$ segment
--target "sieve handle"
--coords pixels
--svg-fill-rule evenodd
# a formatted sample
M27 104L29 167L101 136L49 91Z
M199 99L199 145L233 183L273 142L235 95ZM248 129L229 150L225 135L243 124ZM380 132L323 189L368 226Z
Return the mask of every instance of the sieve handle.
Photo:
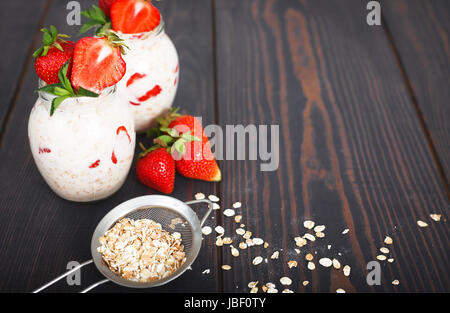
M213 204L210 200L206 199L202 199L198 200L194 200L186 202L184 203L188 205L198 203L208 203L208 210L205 214L201 220L200 225L202 227L204 223L209 216L213 209Z
M76 271L84 266L89 264L93 262L92 258L91 260L85 262L77 266L63 274L62 274L46 284L33 291L33 293L38 293L44 289L52 285L58 281Z
M100 285L110 281L109 279L103 279L105 280L98 281L98 282L93 284L80 292L81 293L86 293L91 290Z

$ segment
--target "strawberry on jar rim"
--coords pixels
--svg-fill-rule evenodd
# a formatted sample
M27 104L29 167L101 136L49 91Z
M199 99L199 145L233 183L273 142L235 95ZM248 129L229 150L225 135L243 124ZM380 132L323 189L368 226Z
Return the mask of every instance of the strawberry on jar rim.
M110 10L112 3L116 0L99 0L99 8L104 12L107 17L110 17Z
M71 76L71 81L74 88L77 89L81 87L93 92L99 92L105 88L114 85L122 79L126 71L126 64L122 57L123 47L120 39L114 34L109 31L105 37L86 37L79 40L75 46L73 58L73 64Z
M125 34L129 34L147 32L152 30L160 24L161 17L159 10L153 6L150 0L116 0L111 4L110 12L112 27L113 31L119 31Z
M72 58L74 50L75 44L73 41L67 41L62 38L67 38L70 36L63 34L59 34L54 26L52 24L48 29L44 28L40 30L43 32L43 46L36 50L33 55L35 58L35 70L37 75L47 84L55 84L59 82L58 74L63 65ZM69 61L69 74L73 62Z

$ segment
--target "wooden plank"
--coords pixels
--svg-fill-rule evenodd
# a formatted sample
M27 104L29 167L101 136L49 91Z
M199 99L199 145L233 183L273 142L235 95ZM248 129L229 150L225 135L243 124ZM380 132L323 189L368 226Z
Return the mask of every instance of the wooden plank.
M248 291L248 281L273 282L279 291L285 289L278 280L285 275L294 281L289 288L295 292L308 291L333 292L339 287L347 291L449 291L449 270L447 265L449 240L445 222L438 223L431 221L428 214L436 212L447 216L448 200L397 64L382 27L369 27L366 23L365 1L330 1L264 0L240 1L218 0L215 7L217 26L218 115L221 125L280 124L280 163L277 171L261 173L258 161L222 161L223 181L220 188L224 207L229 207L235 200L244 203L237 213L244 216L242 221L255 237L261 237L271 245L267 248L253 247L242 251L238 258L232 257L228 249L223 251L223 263L231 265L233 269L222 273L225 292ZM368 286L366 264L375 259L386 235L393 237L394 244L388 247L395 263L381 262L381 286ZM294 237L303 235L307 230L302 226L305 218L326 226L325 237L310 243L296 255ZM317 260L323 257L335 258L351 266L351 275L348 279L341 271L320 266ZM309 252L313 254L317 270L311 271L306 268L305 254ZM224 216L224 226L232 236L238 224ZM252 259L259 255L269 260L257 266L252 265ZM422 230L415 224L418 219L427 221L431 226ZM296 259L299 267L289 269L286 263ZM273 251L280 251L279 260L270 260ZM400 286L390 284L395 279L399 279ZM234 235L235 247L241 239ZM306 280L310 282L305 288L301 283ZM347 235L342 234L343 229L350 229Z
M0 207L2 211L2 218L0 222L0 243L2 251L0 291L31 291L65 271L68 261L82 262L90 258L90 240L96 225L107 212L120 203L134 197L154 193L138 182L133 167L123 187L114 195L108 199L97 203L80 204L64 201L53 194L39 174L30 153L27 138L27 128L28 116L37 95L33 92L37 85L37 78L31 65L29 67L0 152L2 163L0 170ZM195 1L174 0L158 3L166 23L166 30L176 45L180 58L180 85L175 103L191 114L201 115L206 123L212 122L214 116L212 79L211 10L209 1ZM138 290L142 292L173 291L212 292L217 290L216 251L208 248L213 243L212 239L205 239L197 260L192 266L193 270L187 272L181 277L165 286L149 290ZM173 196L186 201L192 199L195 192L214 193L215 185L187 179L177 175ZM53 1L45 25L53 24L62 32L75 35L79 28L66 25L66 1ZM68 286L63 280L48 291L66 291L75 292L103 278L92 265L81 272L81 286ZM101 286L94 290L98 292L129 292L130 290L110 283ZM93 1L81 0L82 9L88 8ZM201 273L206 267L212 271L208 276ZM201 216L206 208L196 208ZM214 226L214 219L207 222ZM145 141L145 137L141 136L137 139Z
M10 107L12 105L16 90L22 75L31 60L31 47L33 39L39 26L40 20L44 10L46 2L45 0L38 0L25 4L21 1L2 1L0 4L0 38L7 48L2 50L2 57L0 61L0 71L2 75L0 79L0 94L3 96L0 104L0 131L2 129Z
M450 23L448 19L448 12L450 12L450 2L445 0L429 1L401 1L387 1L382 3L383 14L401 61L405 69L406 75L426 125L430 132L432 143L436 147L437 153L447 180L450 176L450 126L448 122L450 118L450 107L449 103L450 93L449 87L450 83L450 49L448 38L450 31Z

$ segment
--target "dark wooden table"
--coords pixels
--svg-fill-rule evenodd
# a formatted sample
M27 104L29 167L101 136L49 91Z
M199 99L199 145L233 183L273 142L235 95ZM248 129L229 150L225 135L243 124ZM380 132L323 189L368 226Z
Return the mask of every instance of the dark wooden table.
M165 0L157 3L166 21L166 30L177 46L181 67L180 87L175 102L183 111L202 117L204 124L280 125L280 161L278 171L260 172L259 161L219 161L224 180L216 184L190 180L177 175L174 196L187 201L198 192L220 196L222 208L207 222L209 226L222 225L231 236L238 225L222 211L241 200L244 227L271 244L268 248L258 246L243 250L238 258L232 258L229 247L215 247L215 235L205 236L200 254L191 271L166 286L144 292L249 292L248 281L273 282L281 292L280 276L289 276L294 282L289 288L296 292L334 292L338 287L350 292L450 292L448 213L449 209L450 137L449 21L450 1L394 0L381 2L382 26L370 26L366 23L367 1L333 0ZM37 78L33 66L32 53L41 42L40 28L52 24L62 32L75 35L80 28L66 24L67 1L36 0L30 1L5 0L0 2L0 35L2 46L0 88L1 94L0 117L0 291L30 291L65 271L68 261L90 260L90 239L96 225L109 210L126 199L155 192L138 183L133 167L124 186L108 200L90 204L77 204L62 200L51 191L39 174L30 153L27 137L28 116L36 97ZM367 263L375 259L386 235L393 237L389 255L395 262L381 261L381 286L370 286L366 283ZM294 237L303 235L305 218L326 225L325 236L295 252ZM322 257L336 258L351 267L350 277L344 276L342 270L322 267L317 260ZM87 286L102 278L93 265L81 271L82 285ZM58 292L79 291L83 286L69 286L62 281L47 291ZM97 287L96 292L134 292L110 283ZM314 253L315 271L307 270L305 258L306 253ZM251 260L259 254L269 262L254 266ZM430 213L443 214L440 223L430 219ZM418 219L427 222L429 226L421 229L417 224ZM269 259L275 250L281 251L278 260ZM288 268L288 260L297 260L298 267ZM82 0L82 10L95 1ZM222 264L232 265L232 271L222 271ZM391 283L395 278L401 282L397 287Z

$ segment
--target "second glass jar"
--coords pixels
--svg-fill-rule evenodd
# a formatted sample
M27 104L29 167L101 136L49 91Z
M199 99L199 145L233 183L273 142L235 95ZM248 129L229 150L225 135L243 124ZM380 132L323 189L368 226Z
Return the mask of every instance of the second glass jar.
M163 18L160 23L153 31L136 34L125 34L118 32L117 34L124 42L129 49L126 49L126 53L123 57L127 65L127 70L125 75L122 80L118 83L118 93L122 100L127 102L134 115L136 132L143 132L155 123L157 117L165 113L171 107L178 88L179 66L178 55L174 45L171 40L165 32Z

